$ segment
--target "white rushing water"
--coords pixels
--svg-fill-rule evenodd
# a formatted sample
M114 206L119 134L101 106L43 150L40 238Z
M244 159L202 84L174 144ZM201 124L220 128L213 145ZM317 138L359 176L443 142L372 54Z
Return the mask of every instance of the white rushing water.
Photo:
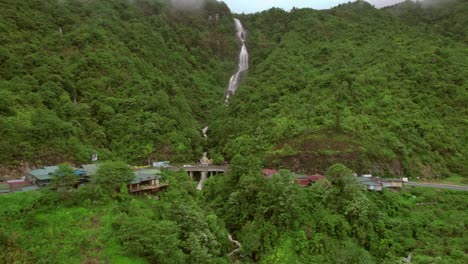
M201 177L199 182L197 186L197 190L200 190L200 192L203 188L203 183L207 178L207 174L209 173L205 172L201 172Z
M235 244L236 244L237 248L232 251L231 252L227 254L227 256L231 256L233 254L237 252L241 249L241 245L239 241L233 239L231 235L232 234L228 234L228 239Z
M239 57L238 71L230 78L228 89L226 93L225 102L227 104L229 100L230 96L234 95L239 85L240 80L242 73L246 71L248 68L248 52L245 43L245 38L246 34L244 29L240 21L240 20L235 18L234 20L237 32L237 36L241 42L241 46L242 45Z
M202 133L205 139L208 139L208 137L206 133L207 133L209 127L207 125L206 127L202 129Z

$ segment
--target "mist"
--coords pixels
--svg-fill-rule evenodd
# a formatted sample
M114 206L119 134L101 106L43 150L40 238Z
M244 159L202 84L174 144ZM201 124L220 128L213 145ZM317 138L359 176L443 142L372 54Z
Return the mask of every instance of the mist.
M198 10L202 8L204 6L205 2L204 0L170 0L171 4L172 7L181 10Z
M440 5L447 4L453 2L455 2L455 0L426 0L422 1L418 1L422 4L423 7L428 7Z

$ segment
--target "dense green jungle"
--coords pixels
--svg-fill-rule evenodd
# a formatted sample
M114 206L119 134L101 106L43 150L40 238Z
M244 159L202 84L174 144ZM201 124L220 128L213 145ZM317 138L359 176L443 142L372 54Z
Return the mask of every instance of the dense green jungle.
M355 173L415 179L455 179L467 185L468 26L468 0L405 2L379 10L362 0L339 5L327 10L293 9L289 12L275 8L255 14L233 14L225 3L213 0L193 1L201 5L176 5L170 0L0 0L0 179L21 175L27 170L60 163L59 176L41 190L0 195L0 263L266 263L404 263L449 264L468 263L468 192L408 186L397 190L367 191L356 181ZM162 178L169 183L168 188L151 196L132 196L126 186L134 176L129 165L144 165L151 161L168 160L174 163L187 164L198 160L205 150L215 163L229 162L229 171L225 174L207 178L201 191L185 171L162 170ZM246 30L246 43L250 59L248 72L243 74L237 91L226 104L224 98L230 76L236 72L240 47L233 18L239 18ZM89 183L78 188L70 165L89 163L92 153L97 153L101 164ZM295 173L324 174L326 178L306 187L294 183ZM262 168L278 169L279 173L267 178L262 175ZM207 140L200 130L209 125Z

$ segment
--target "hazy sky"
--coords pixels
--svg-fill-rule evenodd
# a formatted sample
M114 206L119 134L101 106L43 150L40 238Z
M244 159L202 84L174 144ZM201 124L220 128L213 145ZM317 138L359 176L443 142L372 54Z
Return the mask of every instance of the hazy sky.
M304 7L308 7L316 9L325 9L330 8L342 3L350 2L352 0L221 0L225 2L234 13L251 13L268 9L272 7L278 7L289 11L292 7L296 7L300 8ZM377 7L381 7L394 4L404 0L366 0L370 3Z

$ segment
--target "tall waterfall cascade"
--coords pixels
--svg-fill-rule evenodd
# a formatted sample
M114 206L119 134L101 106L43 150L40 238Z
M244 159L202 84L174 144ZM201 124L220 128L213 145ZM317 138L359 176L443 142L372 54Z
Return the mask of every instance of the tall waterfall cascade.
M234 20L237 32L237 36L241 43L241 50L239 55L239 59L238 70L230 79L228 89L226 93L225 99L225 103L228 104L230 96L234 95L239 85L242 73L248 69L249 62L248 61L249 57L245 42L246 33L239 19L235 18Z
M248 54L245 42L246 33L239 19L235 18L234 20L237 32L236 34L241 43L241 50L239 56L238 70L230 79L228 88L226 93L225 100L225 104L228 104L230 96L234 95L239 85L242 74L248 69ZM203 183L208 177L206 172L202 172L200 180L197 186L198 191L203 189ZM207 133L209 126L205 126L201 131L204 138L208 139ZM207 163L207 161L211 161L207 157L206 151L199 163Z

